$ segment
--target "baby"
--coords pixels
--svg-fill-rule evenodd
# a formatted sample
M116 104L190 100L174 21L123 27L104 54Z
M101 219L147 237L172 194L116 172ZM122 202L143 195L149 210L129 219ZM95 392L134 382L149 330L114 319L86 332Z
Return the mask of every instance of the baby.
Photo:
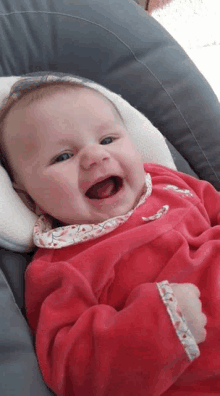
M63 88L48 100L47 96L26 108L25 103L26 98L21 99L10 111L10 116L6 117L4 128L8 132L3 135L2 143L15 178L14 188L25 190L36 204L45 212L67 225L71 224L98 223L114 216L127 213L137 202L142 192L145 181L145 174L140 154L133 148L122 120L117 112L105 97L90 89L75 88L67 90ZM85 194L91 185L111 175L115 175L123 179L123 194L108 201L107 205L101 201L89 199ZM109 191L113 185L113 181L109 181Z
M26 272L26 305L28 321L35 336L36 352L44 380L56 395L92 395L96 396L149 395L210 395L220 391L220 275L219 257L220 253L220 195L209 183L156 164L143 164L140 155L131 142L121 116L111 102L94 90L80 87L67 87L56 84L38 89L38 96L28 93L13 105L5 117L2 130L1 144L13 175L13 187L24 191L36 205L36 212L43 214L35 227L39 235L39 248ZM60 227L44 233L43 226L48 215L60 223Z

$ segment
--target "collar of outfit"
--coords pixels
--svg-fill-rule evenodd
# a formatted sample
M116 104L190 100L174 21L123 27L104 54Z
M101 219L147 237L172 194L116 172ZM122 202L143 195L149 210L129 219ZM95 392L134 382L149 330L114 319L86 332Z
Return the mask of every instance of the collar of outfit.
M59 249L64 247L81 243L89 240L97 238L112 231L127 220L137 208L145 202L152 192L152 182L150 174L146 172L144 190L136 207L124 215L118 216L108 219L101 223L95 224L85 224L62 226L57 228L53 228L53 218L46 214L41 215L36 222L34 227L33 236L34 242L36 246L43 248Z

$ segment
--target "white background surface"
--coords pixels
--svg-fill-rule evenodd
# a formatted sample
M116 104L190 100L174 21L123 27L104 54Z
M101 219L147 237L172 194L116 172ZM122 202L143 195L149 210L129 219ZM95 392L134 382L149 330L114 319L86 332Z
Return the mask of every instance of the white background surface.
M163 8L153 12L152 15L175 39L187 53L200 71L209 83L220 101L220 0L173 0Z

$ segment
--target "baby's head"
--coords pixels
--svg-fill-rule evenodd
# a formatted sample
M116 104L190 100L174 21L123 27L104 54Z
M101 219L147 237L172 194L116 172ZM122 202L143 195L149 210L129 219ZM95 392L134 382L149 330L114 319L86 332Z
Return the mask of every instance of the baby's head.
M136 206L142 194L145 183L145 173L141 156L131 141L121 116L113 103L97 91L79 84L67 82L51 82L37 88L33 86L15 101L12 95L5 107L6 111L2 112L3 120L0 125L0 138L2 151L6 159L6 167L12 179L14 188L24 191L36 206L64 225L92 223L99 223L113 217L125 214ZM111 176L118 176L92 190L93 196L87 193L91 186ZM123 187L114 195L117 187Z

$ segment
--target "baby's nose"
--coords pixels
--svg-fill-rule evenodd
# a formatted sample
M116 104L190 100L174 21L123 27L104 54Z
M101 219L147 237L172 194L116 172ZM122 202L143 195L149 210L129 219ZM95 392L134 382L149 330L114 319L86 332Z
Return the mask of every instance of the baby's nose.
M101 162L110 158L110 155L103 145L91 144L84 148L84 149L81 155L81 165L86 169L92 166L92 165L101 163Z

